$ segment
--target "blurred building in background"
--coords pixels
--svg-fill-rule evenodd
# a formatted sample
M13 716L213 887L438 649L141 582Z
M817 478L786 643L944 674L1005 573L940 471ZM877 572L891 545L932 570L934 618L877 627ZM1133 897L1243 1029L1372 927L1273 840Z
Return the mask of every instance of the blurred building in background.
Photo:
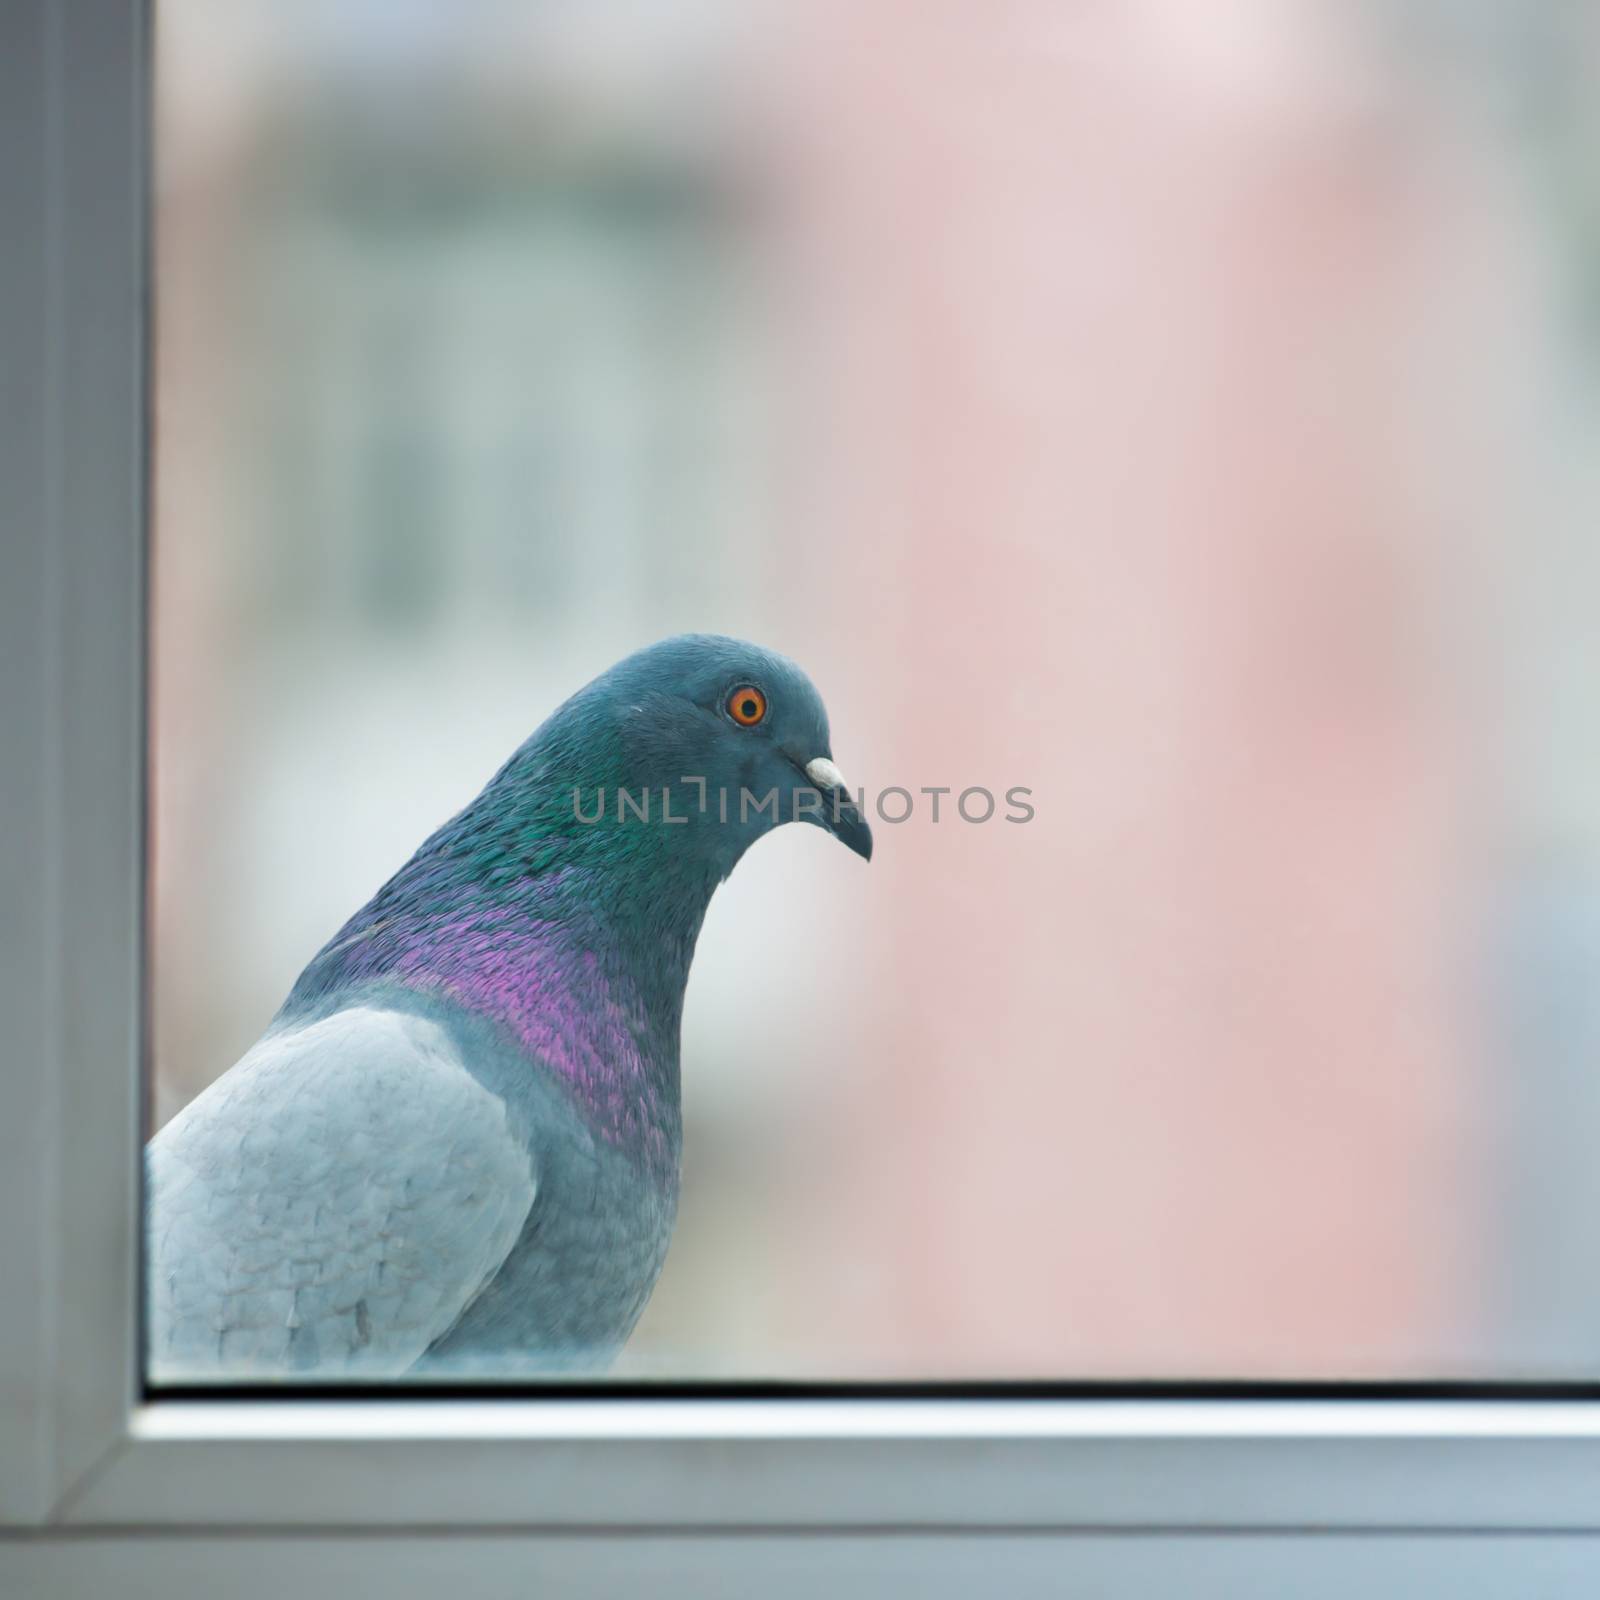
M1600 30L1580 7L1217 3L1125 6L857 4L235 4L169 0L159 13L154 716L154 1105L163 1120L250 1045L314 949L567 693L632 647L686 627L745 634L797 657L829 699L840 765L866 785L1031 787L1034 821L971 825L922 801L865 870L806 829L765 841L716 899L691 984L685 1041L686 1191L672 1257L626 1363L671 1374L1166 1376L1592 1374L1600 1365L1600 1270L1587 1245L1600 1209L1600 657L1596 379L1600 361Z

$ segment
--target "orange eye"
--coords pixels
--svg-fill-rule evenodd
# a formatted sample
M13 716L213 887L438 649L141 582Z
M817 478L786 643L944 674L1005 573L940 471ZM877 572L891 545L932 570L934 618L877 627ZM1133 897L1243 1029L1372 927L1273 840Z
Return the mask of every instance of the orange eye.
M736 688L730 695L727 702L727 711L736 723L747 727L759 724L767 714L767 700L762 691L751 684Z

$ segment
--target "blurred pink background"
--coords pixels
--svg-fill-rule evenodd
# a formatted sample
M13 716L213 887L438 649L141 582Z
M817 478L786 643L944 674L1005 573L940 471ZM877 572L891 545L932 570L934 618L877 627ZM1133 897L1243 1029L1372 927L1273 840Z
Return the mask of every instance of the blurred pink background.
M1267 4L686 3L568 7L169 4L160 10L155 615L155 1108L163 1119L246 1049L317 945L567 692L638 643L689 627L741 633L795 655L829 700L837 760L855 783L1032 789L1032 822L964 824L949 797L880 835L869 871L808 829L764 842L713 904L687 1003L685 1200L667 1270L621 1370L696 1376L1505 1376L1600 1369L1600 1264L1589 1259L1600 1108L1600 719L1595 718L1598 30L1577 9Z

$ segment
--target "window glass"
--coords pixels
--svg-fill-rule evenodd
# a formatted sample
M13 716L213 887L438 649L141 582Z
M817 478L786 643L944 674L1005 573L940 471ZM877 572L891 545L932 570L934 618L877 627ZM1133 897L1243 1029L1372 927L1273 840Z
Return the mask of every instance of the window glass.
M467 5L168 0L158 8L152 653L152 1371L162 1381L564 1375L691 1379L1563 1378L1599 1372L1600 765L1594 208L1600 31L1573 7L905 7L850 0ZM870 864L840 826L776 828L710 899L682 1006L680 1159L670 1055L674 950L695 936L673 898L710 824L553 821L519 790L483 828L468 820L386 901L380 891L565 699L640 647L687 632L732 636L793 658L827 706L823 731L796 681L672 654L607 698L594 788L650 784L631 753L714 728L724 777L754 748L832 764L861 795ZM618 876L607 853L654 833L652 871ZM767 726L742 724L747 675Z

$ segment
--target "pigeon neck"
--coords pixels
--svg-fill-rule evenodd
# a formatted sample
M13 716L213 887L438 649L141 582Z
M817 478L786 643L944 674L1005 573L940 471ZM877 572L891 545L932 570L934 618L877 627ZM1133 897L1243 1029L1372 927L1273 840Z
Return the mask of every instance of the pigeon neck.
M679 1047L684 992L696 941L717 875L688 852L671 850L657 829L639 830L618 850L593 831L574 838L526 832L526 820L501 828L472 809L433 837L307 967L283 1011L300 1014L356 987L391 985L457 1006L506 1030L526 1057L562 1082L595 1134L633 1156L663 1185L675 1184L681 1137Z

